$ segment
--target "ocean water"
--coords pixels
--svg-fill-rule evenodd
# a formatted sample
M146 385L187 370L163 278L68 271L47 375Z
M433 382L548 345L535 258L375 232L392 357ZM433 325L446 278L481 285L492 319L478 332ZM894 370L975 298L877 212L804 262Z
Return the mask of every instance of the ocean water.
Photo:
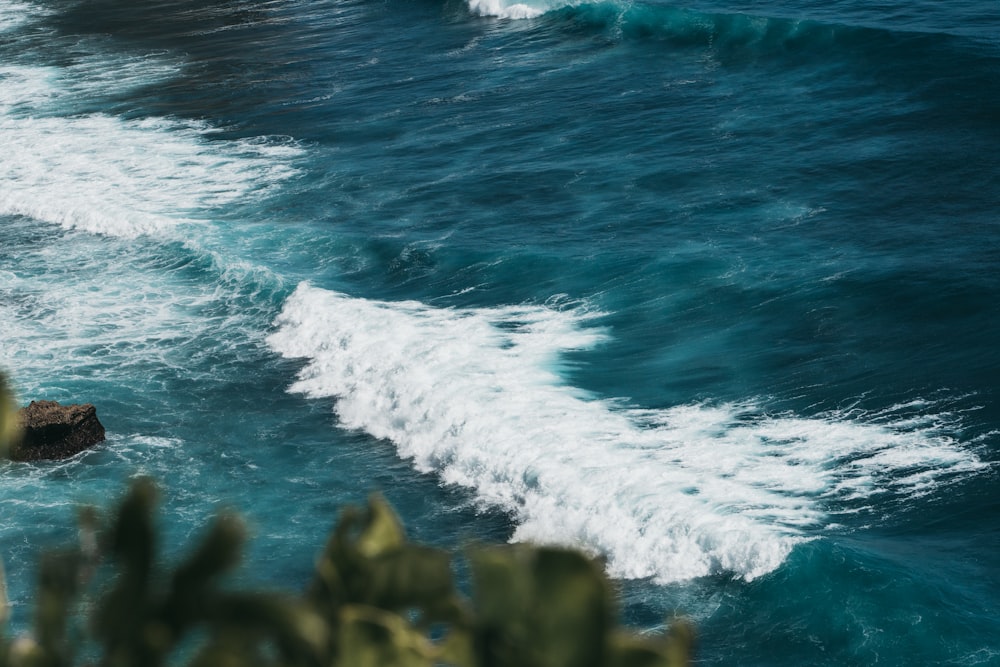
M628 626L654 630L676 612L695 621L702 665L1000 665L1000 38L1000 8L994 0L837 2L474 0L0 1L0 361L22 398L96 403L107 443L66 462L0 465L0 554L8 574L16 629L29 624L35 561L44 550L72 538L78 503L110 504L136 474L160 479L165 555L175 557L219 507L239 508L253 534L241 578L266 586L301 588L340 506L379 490L395 505L415 538L457 550L471 541L571 544L605 558Z

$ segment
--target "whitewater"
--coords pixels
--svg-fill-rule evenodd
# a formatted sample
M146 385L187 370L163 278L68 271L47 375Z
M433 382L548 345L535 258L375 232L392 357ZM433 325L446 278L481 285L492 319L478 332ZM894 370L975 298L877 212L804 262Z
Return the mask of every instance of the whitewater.
M751 580L778 567L809 526L822 526L829 520L818 507L824 497L853 499L889 492L915 494L939 478L974 471L983 464L937 431L934 416L929 427L858 422L832 415L812 419L766 415L757 405L686 405L658 411L629 408L594 399L563 383L556 372L559 352L593 346L600 335L580 327L581 314L541 308L480 311L430 309L418 303L375 303L301 285L288 300L269 343L284 355L311 359L292 389L316 397L335 397L339 423L390 441L421 470L438 473L444 482L473 488L480 501L510 512L519 520L512 539L580 546L606 557L612 575L668 582L726 572Z

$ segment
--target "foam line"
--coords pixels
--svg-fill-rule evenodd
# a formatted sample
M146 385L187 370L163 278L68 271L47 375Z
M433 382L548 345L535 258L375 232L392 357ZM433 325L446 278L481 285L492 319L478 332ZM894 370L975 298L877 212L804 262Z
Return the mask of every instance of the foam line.
M58 116L56 109L64 88L55 69L40 67L0 67L0 149L5 157L0 164L0 215L21 215L70 228L129 239L144 234L160 234L180 224L204 219L212 209L247 198L265 196L269 187L296 174L290 163L300 151L285 141L211 141L212 127L202 123L162 118L127 120L102 114ZM127 75L135 79L134 63Z
M518 525L512 539L581 546L606 556L611 574L628 578L653 577L663 583L723 572L748 580L775 570L797 543L821 531L836 503L880 494L917 492L952 475L979 469L979 460L934 428L896 429L891 423L867 424L834 415L812 418L767 415L754 405L685 405L663 410L638 410L595 398L565 384L558 374L560 353L597 345L603 334L585 325L586 313L529 306L488 309L437 309L415 302L390 303L360 299L302 284L287 301L268 343L284 357L309 359L291 390L316 398L333 397L341 426L388 440L421 471L436 473L446 483L471 488L484 504L510 513Z

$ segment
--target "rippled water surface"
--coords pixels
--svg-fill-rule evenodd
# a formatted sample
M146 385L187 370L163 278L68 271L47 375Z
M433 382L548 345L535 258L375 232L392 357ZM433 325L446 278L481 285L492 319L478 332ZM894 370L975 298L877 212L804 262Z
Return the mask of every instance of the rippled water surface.
M596 2L481 0L257 2L0 1L0 357L23 400L93 401L109 433L105 445L65 462L0 465L0 544L18 628L28 623L34 563L41 551L71 537L76 504L109 503L137 473L161 479L166 553L174 555L218 507L235 506L248 516L254 535L242 577L269 585L300 588L340 506L382 490L418 539L458 549L469 540L569 543L604 557L619 589L625 623L651 629L679 610L699 628L699 665L1000 664L998 479L1000 286L1000 13L995 2Z

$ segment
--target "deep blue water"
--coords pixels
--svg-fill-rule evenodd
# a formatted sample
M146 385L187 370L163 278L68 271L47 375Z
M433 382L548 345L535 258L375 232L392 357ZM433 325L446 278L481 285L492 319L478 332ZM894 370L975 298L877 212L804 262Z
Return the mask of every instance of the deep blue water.
M0 465L0 542L18 629L28 624L34 562L43 550L70 538L77 503L112 503L132 475L154 474L162 481L165 549L174 556L220 506L238 507L254 534L242 577L274 587L301 588L340 506L380 489L417 538L459 550L468 540L571 543L604 556L620 593L624 622L652 629L676 611L690 616L699 630L699 665L1000 665L1000 306L1000 8L994 0L858 2L511 2L507 0L159 2L0 0L0 363L12 376L21 398L95 403L109 434L104 446L63 463Z

